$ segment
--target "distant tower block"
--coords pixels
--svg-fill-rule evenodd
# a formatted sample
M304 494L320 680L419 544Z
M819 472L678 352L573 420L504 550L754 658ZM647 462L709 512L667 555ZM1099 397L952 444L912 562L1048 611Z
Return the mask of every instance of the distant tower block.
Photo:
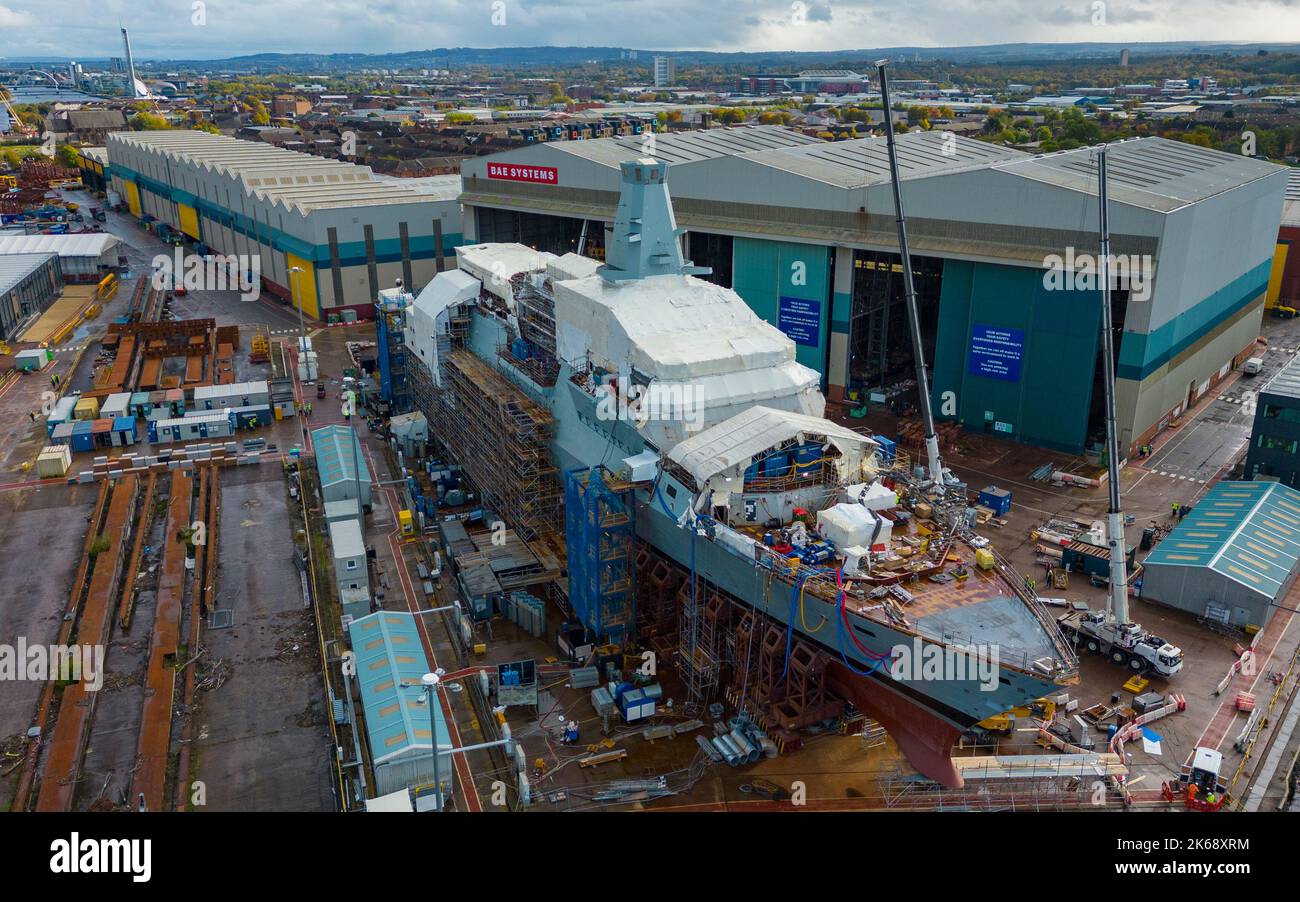
M1121 49L1119 65L1122 67L1128 67L1130 60L1130 50L1127 48Z

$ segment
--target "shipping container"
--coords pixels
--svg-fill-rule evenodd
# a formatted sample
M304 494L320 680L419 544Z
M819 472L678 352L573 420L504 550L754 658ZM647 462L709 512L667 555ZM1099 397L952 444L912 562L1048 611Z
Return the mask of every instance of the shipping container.
M101 404L99 412L100 417L115 419L128 414L132 395L126 392L120 392L109 395Z
M73 413L73 418L79 420L92 421L98 417L99 406L97 398L89 397L91 398L81 398L76 402Z
M47 435L53 436L54 431L57 426L72 419L76 404L80 397L80 393L73 393L59 399L47 419Z
M37 458L37 472L42 478L59 477L65 476L71 464L71 449L65 445L52 445L44 447Z
M125 446L134 445L137 441L137 422L135 417L118 417L113 421L112 434L112 444L116 446Z
M81 452L94 450L93 420L78 420L72 423L71 447L74 452Z
M55 425L50 432L50 439L53 444L60 445L65 445L70 444L74 427L73 422L63 422Z

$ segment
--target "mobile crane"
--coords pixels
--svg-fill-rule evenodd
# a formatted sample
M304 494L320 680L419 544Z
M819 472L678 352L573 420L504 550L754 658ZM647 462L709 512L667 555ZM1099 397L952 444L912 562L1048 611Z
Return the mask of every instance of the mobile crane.
M1170 677L1182 669L1184 657L1183 651L1129 620L1127 559L1121 496L1115 388L1115 367L1110 275L1110 244L1106 163L1106 147L1102 145L1096 149L1098 171L1100 247L1098 267L1101 295L1103 377L1107 440L1106 450L1109 498L1107 539L1110 555L1109 602L1106 611L1094 611L1081 606L1058 618L1058 624L1066 635L1092 652L1108 655L1114 662L1139 673L1149 671Z

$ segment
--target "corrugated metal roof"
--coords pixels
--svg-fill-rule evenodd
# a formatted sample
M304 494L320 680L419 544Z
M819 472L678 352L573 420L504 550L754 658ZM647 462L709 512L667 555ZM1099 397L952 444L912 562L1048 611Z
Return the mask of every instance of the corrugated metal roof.
M577 141L548 142L547 147L617 169L620 163L634 157L646 156L648 142L653 138L653 157L676 164L728 156L736 156L786 147L823 144L821 140L782 126L741 126L735 127L638 136L620 136Z
M757 163L845 188L857 188L888 182L890 178L887 143L881 136L843 141L827 142L819 141L812 145L748 154L746 159ZM1007 147L969 139L951 132L925 131L902 134L897 137L900 176L905 180L983 168L993 164L1028 158L1028 154Z
M62 257L98 257L107 251L121 244L121 239L106 233L86 233L66 235L28 235L0 236L0 255L42 253L55 253Z
M1300 168L1293 168L1289 171L1282 220L1282 224L1293 227L1300 227Z
M304 213L316 208L365 206L430 201L429 195L392 181L381 180L367 167L283 149L258 141L246 141L198 131L169 130L165 131L115 132L107 136L110 161L118 143L165 156L169 159L240 178L249 193L270 202L297 208Z
M312 442L315 449L318 474L321 484L325 487L344 482L353 482L357 480L357 458L360 442L353 428L340 425L330 425L311 430ZM370 483L370 473L363 463L360 468L360 481L364 484Z
M0 293L6 292L44 266L52 259L57 259L57 254L50 252L45 253L13 254L0 256Z
M1107 169L1111 197L1116 201L1166 212L1274 174L1281 167L1252 157L1226 153L1160 137L1144 137L1107 144ZM996 165L1000 171L1078 191L1096 194L1097 175L1094 148L1086 147Z
M1175 528L1146 559L1145 567L1175 566L1210 569L1270 599L1278 599L1300 560L1300 492L1277 482L1247 481L1243 482L1221 482L1212 487Z
M432 750L432 737L429 707L423 696L422 676L430 670L414 615L403 612L382 611L352 621L349 630L373 763L378 765L412 750ZM439 749L451 749L452 745L440 705L434 704L433 715Z
M1272 377L1260 390L1261 395L1266 393L1291 398L1300 398L1300 356L1289 362L1286 366Z

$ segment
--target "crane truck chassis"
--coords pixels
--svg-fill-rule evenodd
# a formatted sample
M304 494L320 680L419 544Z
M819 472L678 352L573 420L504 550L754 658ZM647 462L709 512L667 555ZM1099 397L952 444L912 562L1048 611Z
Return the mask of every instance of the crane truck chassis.
M1084 608L1072 610L1058 619L1058 624L1066 636L1092 653L1106 655L1115 663L1127 667L1135 673L1152 672L1166 677L1175 675L1182 669L1184 658L1183 652L1160 637L1152 635L1136 623L1119 624L1109 620L1105 613Z

